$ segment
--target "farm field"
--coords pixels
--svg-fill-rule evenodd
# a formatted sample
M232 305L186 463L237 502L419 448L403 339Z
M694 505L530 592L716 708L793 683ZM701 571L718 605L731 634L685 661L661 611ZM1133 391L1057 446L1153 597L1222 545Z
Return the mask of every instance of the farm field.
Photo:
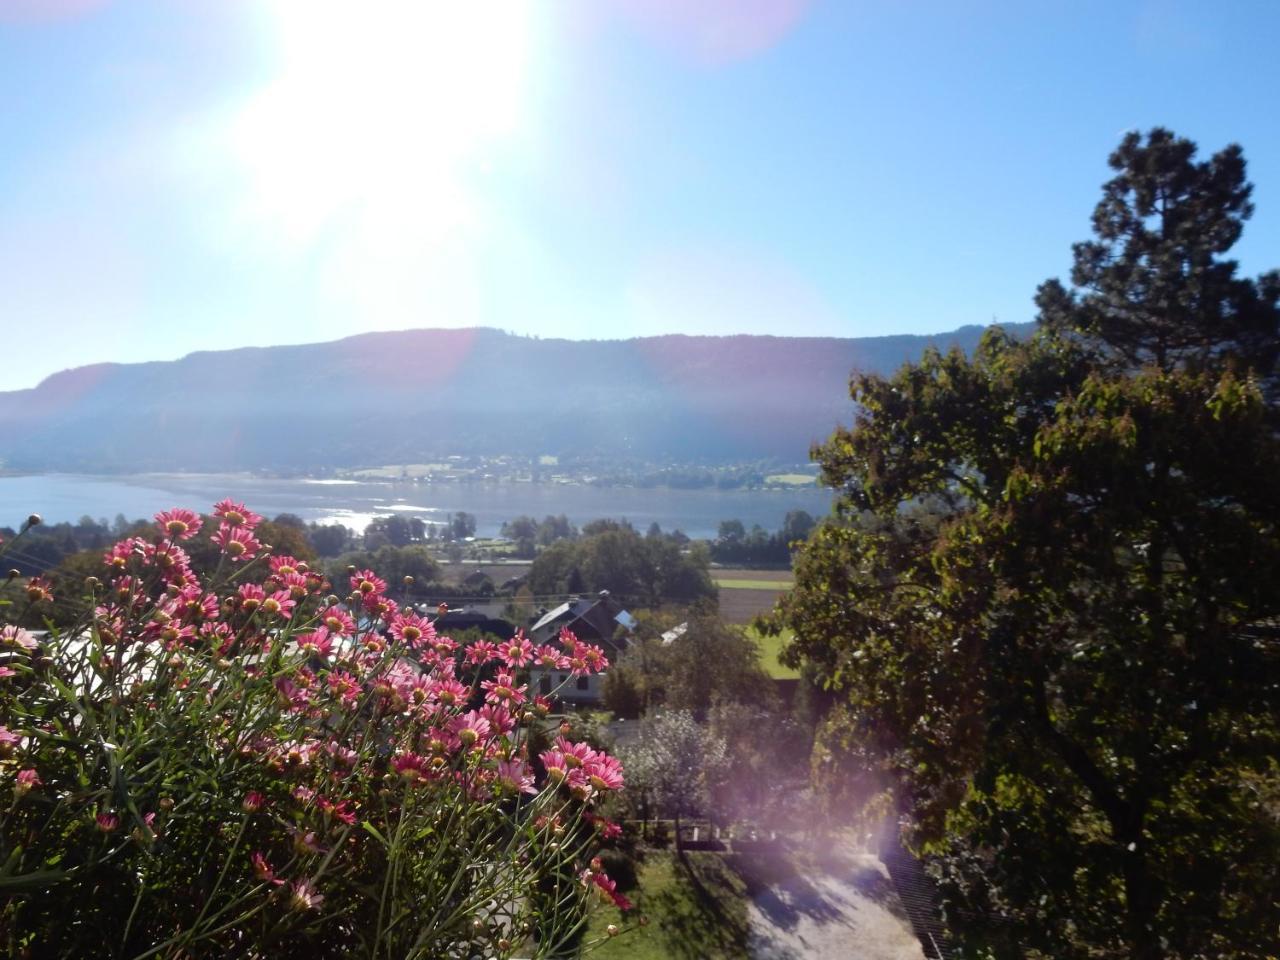
M793 585L789 571L771 570L753 570L741 568L721 568L712 571L712 579L720 589L720 613L727 622L737 624L749 624L757 615L770 611L779 597Z

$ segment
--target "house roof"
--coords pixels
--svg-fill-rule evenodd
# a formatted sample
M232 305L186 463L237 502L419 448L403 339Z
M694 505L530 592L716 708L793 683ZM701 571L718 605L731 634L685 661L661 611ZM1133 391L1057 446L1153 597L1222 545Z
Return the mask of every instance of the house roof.
M608 595L607 591L602 591L598 598L576 598L560 605L545 613L529 631L535 635L555 626L570 627L581 620L589 625L600 639L611 639L616 625L620 625L630 632L636 623L633 617Z

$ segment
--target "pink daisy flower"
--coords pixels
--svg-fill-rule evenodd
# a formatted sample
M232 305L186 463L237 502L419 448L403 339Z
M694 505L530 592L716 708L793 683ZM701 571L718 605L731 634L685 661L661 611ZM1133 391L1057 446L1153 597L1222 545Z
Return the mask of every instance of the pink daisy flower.
M254 873L258 880L276 885L281 885L284 881L276 879L275 873L263 854L259 851L252 854L251 861Z
M383 594L387 588L387 582L380 578L371 570L361 570L350 576L350 582L352 590L366 597Z
M5 726L0 724L0 757L9 756L21 741L22 737Z
M289 903L291 908L299 912L304 912L319 908L325 898L317 892L311 881L301 880L293 883L290 890Z
M320 614L320 622L333 636L344 637L352 635L355 630L355 623L351 616L342 608L335 606L330 606Z
M472 642L467 648L464 661L470 665L482 665L497 657L497 645L491 641L482 639Z
M547 644L538 648L535 660L536 665L548 669L567 669L570 659L554 646Z
M16 775L14 791L16 797L21 797L30 791L43 785L42 781L34 769L22 769Z
M191 510L183 508L174 508L156 514L154 519L162 532L171 539L188 540L195 536L201 528L203 522L200 516Z
M597 753L584 764L584 772L592 786L597 790L619 790L624 786L623 769L621 763L615 758L603 753Z
M52 583L47 577L35 576L28 581L26 588L26 594L29 601L33 603L47 602L53 600Z
M486 692L486 701L497 704L508 704L515 705L521 703L525 700L524 688L516 683L514 675L506 671L499 670L494 679L483 681L481 686Z
M521 760L504 760L498 762L495 773L495 784L508 792L535 794L536 790L532 773L527 764Z
M398 613L390 619L389 632L393 638L404 643L412 649L416 649L421 644L429 644L435 637L434 626L427 620L414 613Z
M450 678L436 682L432 691L432 696L435 702L444 706L456 706L465 703L470 693L470 688L456 679Z
M0 628L0 648L18 649L28 653L38 648L38 643L35 637L29 631L15 625L7 625Z
M490 735L491 729L489 721L478 712L473 710L463 715L454 718L450 724L450 729L460 742L464 748L470 748L479 741L483 741Z
M247 509L243 503L237 503L227 498L213 505L213 515L221 520L223 525L234 528L239 527L245 527L251 530L259 524L263 518Z
M297 637L297 643L300 651L308 655L327 659L332 653L333 642L325 627L319 627L315 630Z
M498 645L498 654L509 667L516 668L525 666L533 657L534 650L533 645L524 635L522 631L518 631L514 637Z
M254 558L262 545L253 534L251 528L246 526L231 526L224 522L213 537L213 542L221 548L222 553L234 562L246 561Z
M278 616L288 620L291 616L296 603L287 591L281 590L263 598L260 605L261 611L267 615Z

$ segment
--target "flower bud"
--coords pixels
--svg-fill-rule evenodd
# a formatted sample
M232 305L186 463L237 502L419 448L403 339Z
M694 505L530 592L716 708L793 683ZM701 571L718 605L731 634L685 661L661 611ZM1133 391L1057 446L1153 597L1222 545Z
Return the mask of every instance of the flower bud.
M32 512L27 519L27 527L33 527L38 526L43 522L41 515Z
M411 575L407 575L403 577L403 583L406 588L413 585L416 579Z
M609 937L613 937L617 936L619 932L619 928L614 924L609 924L606 928L606 933Z
M9 580L13 580L19 577L21 574L20 570L14 568L10 568L7 573L7 577Z

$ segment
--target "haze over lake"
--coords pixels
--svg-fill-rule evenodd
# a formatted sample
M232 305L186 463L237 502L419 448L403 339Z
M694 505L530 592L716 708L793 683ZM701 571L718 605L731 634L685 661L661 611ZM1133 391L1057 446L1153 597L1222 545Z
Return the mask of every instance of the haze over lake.
M395 513L441 523L452 512L465 511L476 516L478 537L497 535L503 523L523 514L540 518L564 513L576 525L601 517L625 518L643 532L654 520L667 532L678 528L693 538L714 538L721 520L740 519L749 530L754 523L771 532L779 528L788 510L803 509L817 517L829 512L830 492L815 486L786 490L735 490L610 487L551 483L397 484L352 481L261 478L239 475L189 474L148 474L112 476L45 474L0 477L0 526L17 527L29 513L39 513L47 522L76 521L83 516L112 519L121 512L129 519L149 517L159 510L179 505L206 512L219 498L231 497L270 517L288 511L308 521L339 523L361 530L373 517Z

